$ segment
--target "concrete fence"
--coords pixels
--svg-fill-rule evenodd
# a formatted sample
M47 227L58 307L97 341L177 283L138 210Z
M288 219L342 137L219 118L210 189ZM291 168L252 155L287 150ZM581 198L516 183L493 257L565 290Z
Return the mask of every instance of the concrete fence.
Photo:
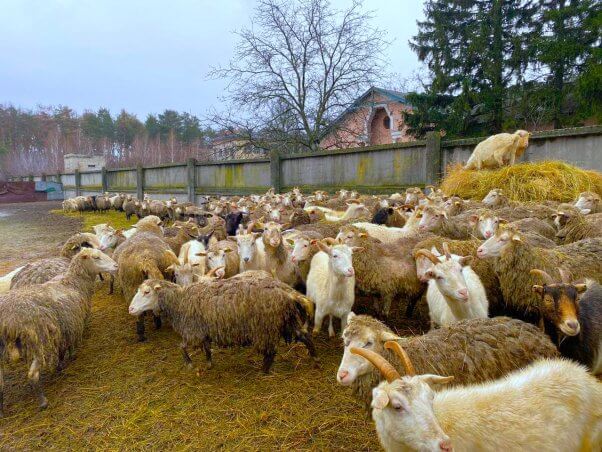
M170 164L142 167L111 169L104 168L100 171L12 178L11 180L44 180L62 183L66 198L78 195L93 195L108 191L131 193L140 198L147 192L157 199L166 199L174 195L179 201L196 201L200 195L240 195L266 192L271 186L281 192L297 187L307 192L318 190L334 191L340 188L353 188L365 193L390 193L411 186L421 186L437 183L449 164L466 161L481 138L458 140L441 140L438 133L429 133L425 140L386 145L286 155L273 150L268 158L206 162L196 162L193 158L182 164ZM583 168L602 171L602 125L533 133L529 147L520 161L562 160Z

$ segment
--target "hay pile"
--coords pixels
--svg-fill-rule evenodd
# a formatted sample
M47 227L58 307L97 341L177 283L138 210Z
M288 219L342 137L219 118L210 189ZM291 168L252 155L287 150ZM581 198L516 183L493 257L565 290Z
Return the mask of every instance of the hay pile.
M26 369L12 366L6 371L5 418L0 419L0 450L71 449L118 450L144 449L159 450L377 450L379 446L373 424L348 389L337 385L335 377L342 352L341 338L329 340L325 331L314 340L321 363L319 368L314 367L303 344L280 345L272 373L265 376L261 371L261 356L246 348L214 349L214 368L196 373L184 366L178 346L180 339L167 325L157 332L147 321L148 342L136 343L135 319L128 314L126 304L120 294L107 295L107 282L97 285L93 301L91 320L86 337L75 358L62 373L43 379L50 407L39 412L35 398L25 381ZM85 229L100 221L122 226L123 213L111 212L106 214L83 213ZM425 325L412 320L395 325L400 334L418 333ZM191 358L204 369L204 354L196 352ZM361 307L372 305L372 299L364 299Z
M580 192L589 191L597 193L602 196L602 174L596 171L587 171L560 161L544 161L535 163L523 163L496 170L464 170L460 164L450 165L447 170L447 174L441 184L441 188L446 195L458 195L465 199L471 199L482 200L491 189L502 188L506 196L513 201L530 202L540 202L546 200L565 202L574 200Z

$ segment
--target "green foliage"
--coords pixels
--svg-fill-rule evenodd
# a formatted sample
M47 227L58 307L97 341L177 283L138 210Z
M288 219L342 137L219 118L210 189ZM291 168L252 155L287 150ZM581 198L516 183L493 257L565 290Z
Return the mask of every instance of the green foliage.
M411 131L420 137L428 130L445 129L449 136L471 136L497 132L507 128L535 128L552 122L556 127L575 125L592 116L600 117L601 104L600 33L601 23L600 0L518 0L514 1L492 0L428 0L425 5L425 20L418 23L419 31L409 44L429 70L429 76L424 93L409 95L415 110L405 116Z

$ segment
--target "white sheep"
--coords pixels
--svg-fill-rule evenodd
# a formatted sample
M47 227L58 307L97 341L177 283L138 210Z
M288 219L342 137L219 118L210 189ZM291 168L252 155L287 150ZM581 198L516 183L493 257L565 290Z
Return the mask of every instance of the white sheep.
M341 329L344 329L347 323L347 316L351 311L355 298L355 274L352 262L352 253L358 247L352 247L342 244L336 244L331 247L319 241L316 245L322 250L315 254L312 259L306 285L308 298L313 301L316 307L315 312L314 334L319 333L323 320L326 315L330 316L329 325L329 336L333 338L335 334L332 321L333 317L341 318Z
M524 130L518 130L512 134L508 133L502 133L491 136L477 145L464 168L479 170L485 168L493 169L502 167L508 165L514 165L516 159L520 157L528 146L529 142L530 133Z
M381 444L386 451L414 450L435 451L544 451L565 452L602 450L602 386L583 366L569 360L557 359L540 360L526 368L512 373L501 379L491 382L436 391L454 378L430 374L417 375L408 356L398 343L389 342L384 346L395 351L404 364L408 376L401 377L395 368L381 356L369 350L354 348L353 352L371 361L387 379L373 389L372 415Z
M416 254L427 258L434 264L425 272L425 276L429 279L426 297L432 326L446 326L462 320L488 317L488 302L485 289L479 277L468 265L472 257L451 256L445 242L444 247L445 257L437 256L430 251L425 249L419 250Z

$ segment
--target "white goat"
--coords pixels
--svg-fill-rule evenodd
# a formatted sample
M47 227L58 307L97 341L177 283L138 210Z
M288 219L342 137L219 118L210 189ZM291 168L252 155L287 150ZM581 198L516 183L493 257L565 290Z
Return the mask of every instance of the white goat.
M488 318L488 302L485 289L479 277L468 265L472 257L452 256L449 252L446 242L444 248L445 256L440 258L427 249L420 250L415 254L429 259L433 265L423 274L429 279L426 297L432 326L446 326L465 319Z
M229 238L237 243L239 259L239 270L241 273L248 270L264 270L266 260L264 243L261 239L261 234L257 233L251 232L254 225L250 223L247 229L246 233L241 231L233 238Z
M330 315L329 324L329 336L333 338L335 334L332 321L333 317L341 318L341 329L343 330L347 323L347 317L353 306L355 294L355 274L352 263L352 253L358 247L352 247L342 244L337 244L331 247L318 240L317 244L321 251L315 254L311 262L311 267L307 279L307 296L316 304L314 330L314 334L319 333L323 319L326 315Z
M386 451L414 450L443 452L460 451L547 451L562 452L602 450L602 385L582 366L566 359L540 360L526 368L512 373L501 379L487 383L434 391L454 378L429 374L417 375L406 353L398 343L386 342L385 347L394 350L403 362L408 376L401 377L390 363L373 351L355 348L353 352L368 359L382 372L386 379L373 390L372 415L380 441Z

